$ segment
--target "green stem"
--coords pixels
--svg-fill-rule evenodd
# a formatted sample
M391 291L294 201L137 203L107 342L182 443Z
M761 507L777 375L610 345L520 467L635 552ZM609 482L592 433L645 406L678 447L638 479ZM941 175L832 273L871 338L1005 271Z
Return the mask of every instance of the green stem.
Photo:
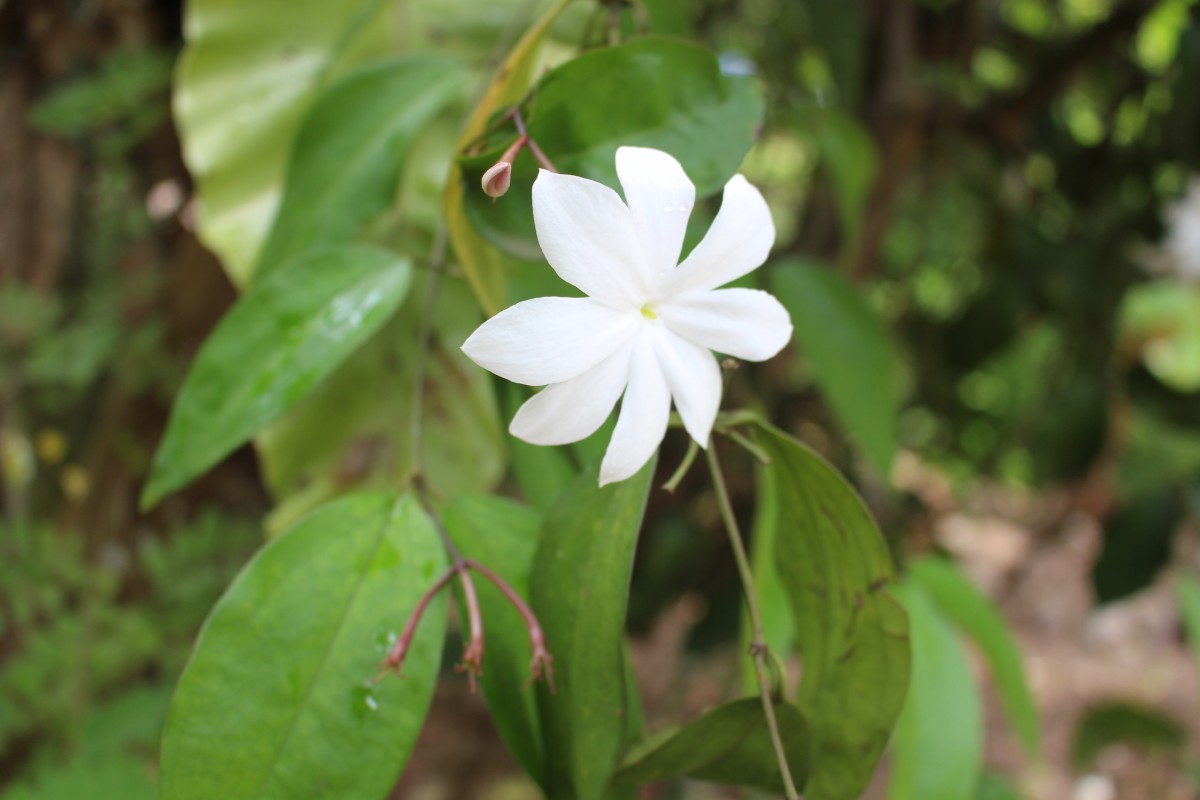
M793 780L774 712L770 682L767 674L769 653L760 612L758 606L753 575L726 487L716 450L715 442L710 441L706 454L720 510L735 558L740 576L752 626L752 639L750 648L767 725L788 800L800 800Z

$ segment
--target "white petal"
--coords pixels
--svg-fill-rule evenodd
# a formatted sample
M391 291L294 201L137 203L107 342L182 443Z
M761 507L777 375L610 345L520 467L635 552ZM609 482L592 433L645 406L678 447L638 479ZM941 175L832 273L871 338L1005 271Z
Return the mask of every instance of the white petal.
M623 146L616 150L616 169L647 264L654 274L672 271L678 263L688 220L695 198L695 188L676 159L667 153L649 148Z
M642 319L636 312L620 312L589 298L544 297L523 301L501 312L481 325L461 347L465 354L482 367L510 381L535 386L562 382L578 376L615 352L634 335Z
M647 299L649 274L629 210L614 191L599 183L575 176L558 174L541 170L532 190L532 202L536 233L544 256L559 276L592 297L617 308L639 308Z
M654 339L655 352L677 409L690 436L702 447L707 447L711 431L721 401L722 383L719 365L710 350L678 336L664 326L657 326Z
M671 292L708 290L728 283L754 270L765 261L774 242L775 232L769 209L760 192L740 174L730 179L725 186L721 208L707 234L672 274Z
M538 445L559 445L578 441L594 433L607 418L626 387L633 340L589 370L570 380L550 385L524 403L518 410L509 427L509 433L523 440Z
M649 340L643 336L635 343L629 370L629 380L613 435L602 462L599 482L600 486L625 479L637 473L653 455L665 435L667 429L670 409L670 392Z
M733 288L681 295L658 307L656 312L672 331L696 344L743 360L763 361L777 354L791 338L792 328L788 312L773 296L765 292L751 289Z

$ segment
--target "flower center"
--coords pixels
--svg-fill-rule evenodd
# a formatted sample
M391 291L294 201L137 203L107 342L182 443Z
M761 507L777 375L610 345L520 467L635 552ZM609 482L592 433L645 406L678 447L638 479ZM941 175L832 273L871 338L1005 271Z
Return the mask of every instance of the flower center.
M657 314L650 304L644 304L640 310L642 316L649 320L653 320L658 318Z

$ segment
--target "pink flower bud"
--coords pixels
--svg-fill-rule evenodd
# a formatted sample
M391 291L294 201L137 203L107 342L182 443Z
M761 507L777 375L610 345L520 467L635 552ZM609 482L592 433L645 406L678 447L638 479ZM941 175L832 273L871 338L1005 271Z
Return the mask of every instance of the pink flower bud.
M510 187L512 166L511 162L502 160L496 163L485 172L482 178L482 187L485 194L494 199L504 195Z

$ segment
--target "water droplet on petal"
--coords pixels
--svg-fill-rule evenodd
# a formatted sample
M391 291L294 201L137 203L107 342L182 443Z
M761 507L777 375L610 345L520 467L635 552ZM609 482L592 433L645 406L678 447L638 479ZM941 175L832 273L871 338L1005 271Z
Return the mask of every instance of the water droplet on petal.
M671 205L667 204L663 206L663 211L667 213L671 213L673 209Z

